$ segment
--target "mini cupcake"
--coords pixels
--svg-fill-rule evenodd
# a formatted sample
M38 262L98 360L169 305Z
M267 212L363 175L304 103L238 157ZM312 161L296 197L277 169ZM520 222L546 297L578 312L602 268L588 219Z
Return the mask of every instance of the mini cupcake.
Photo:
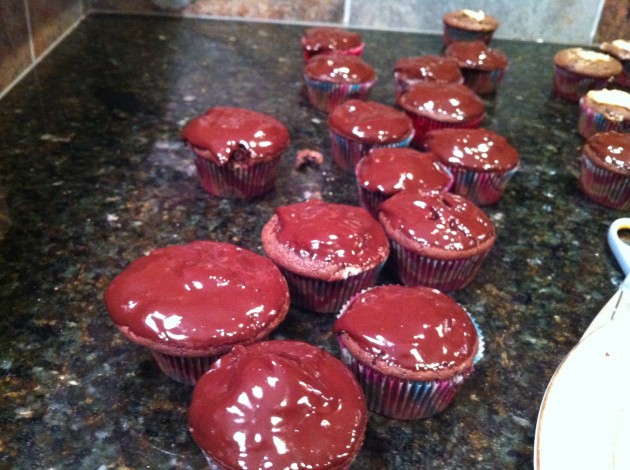
M506 139L490 130L478 128L479 129L440 129L427 133L423 142L423 148L435 154L438 160L451 171L454 181L451 191L467 198L478 205L487 205L496 203L502 196L509 181L517 170L519 162L519 155L515 148L508 143Z
M366 429L367 411L364 396L354 376L342 362L324 350L303 342L284 340L278 340L237 347L217 361L195 386L188 416L189 431L207 459L211 470L259 469L296 469L301 468L341 470L348 468L362 446Z
M621 62L623 68L623 72L614 78L614 83L625 88L630 88L630 40L617 39L610 42L605 42L600 45L601 50L611 55Z
M425 287L412 287L387 285L373 288L359 294L346 304L334 325L334 329L340 346L342 359L355 374L365 393L368 409L391 418L406 420L428 418L442 411L449 406L483 354L484 344L477 325L460 305L448 296L438 290Z
M630 210L630 134L612 131L595 134L589 138L583 147L581 160L580 183L581 190L591 199L601 205L618 210Z
M508 58L500 51L489 47L481 41L474 41L470 42L456 42L447 47L444 54L457 62L461 70L464 77L464 83L476 93L482 95L490 94L494 93L503 79L508 66Z
M364 48L364 44L360 33L336 27L312 27L305 30L301 38L302 48L305 62L307 62L314 56L320 54L336 53L360 56Z
M403 93L398 103L412 120L415 131L412 143L416 146L420 146L425 135L429 130L444 128L478 128L483 120L485 109L484 101L469 88L464 85L456 84L443 84L419 83L410 87L407 92Z
M412 121L406 114L391 107L376 102L356 100L348 100L334 109L329 115L328 120L329 133L331 141L331 148L334 160L339 167L347 171L354 172L357 163L374 148L385 147L407 147L415 134Z
M195 155L195 162L202 187L209 193L215 196L248 199L264 194L273 189L277 174L277 167L283 154L289 145L289 132L284 125L271 116L245 109L225 107L214 107L204 115L192 120L184 127L182 136Z
M314 56L307 64L304 71L304 77L309 101L315 108L329 113L337 105L350 99L358 99L363 100L367 99L369 93L377 78L374 68L357 56L334 54Z
M262 230L262 243L265 252L280 268L288 283L293 304L308 310L321 313L337 312L352 295L375 284L379 273L389 254L389 242L381 226L366 210L360 207L328 203L318 200L310 200L305 202L279 207Z
M472 281L483 261L490 251L496 238L494 227L487 215L478 207L464 197L454 194L420 194L409 191L403 191L386 200L379 206L379 219L392 244L392 257L395 269L401 282L407 285L432 287L444 291L451 291L462 289Z
M403 190L443 193L449 190L453 182L453 178L449 171L437 161L433 154L420 152L410 148L379 148L373 150L357 164L356 171L360 203L365 208L376 218L378 217L378 206L382 201Z
M481 11L475 11L467 9L462 9L446 13L443 17L444 35L443 33L444 46L446 47L455 42L460 41L483 41L486 45L490 43L494 33L499 26L499 22L496 18Z
M452 59L446 57L434 55L425 55L413 57L405 57L398 60L395 65L394 72L396 91L396 102L410 86L420 82L427 82L443 84L453 83L464 84L464 78L457 63Z
M266 338L286 317L290 301L286 282L275 265L265 257L227 243L207 241L197 242L158 249L134 261L109 284L104 297L108 312L113 322L128 339L149 349L163 373L177 381L191 385L220 356L236 345L247 344Z
M623 67L619 61L610 55L581 48L576 47L559 50L555 55L553 60L554 66L553 87L556 94L562 98L571 101L579 101L580 97L590 90L604 88L612 79L623 71Z
M613 89L602 89L600 90L592 90L588 92L580 98L580 112L578 122L578 131L584 138L588 138L598 132L610 131L613 130L621 132L630 132L630 93L621 90Z

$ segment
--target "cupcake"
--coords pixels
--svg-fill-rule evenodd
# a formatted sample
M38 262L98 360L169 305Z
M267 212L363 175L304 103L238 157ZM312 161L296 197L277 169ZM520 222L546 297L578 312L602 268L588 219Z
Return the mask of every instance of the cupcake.
M579 105L580 109L578 123L578 131L583 137L587 139L595 133L614 130L621 132L630 132L630 93L621 90L613 89L601 89L599 90L592 90L588 92L580 98Z
M361 448L366 430L367 412L364 396L354 376L342 362L324 350L300 341L278 340L236 347L217 361L195 386L188 416L189 431L207 459L211 469L227 470L248 469L347 469Z
M262 243L265 252L280 268L288 283L293 304L308 310L321 313L338 312L342 305L355 293L375 284L379 273L389 254L389 242L381 226L366 210L360 207L328 203L316 199L276 208L275 213L262 229Z
M360 203L365 208L376 218L378 217L378 206L382 201L403 190L409 190L440 193L448 191L452 185L453 179L450 173L443 165L438 162L433 154L421 152L410 148L379 148L373 150L357 164L355 173L358 185Z
M474 41L470 42L456 42L447 47L444 54L456 61L461 70L464 77L464 83L476 93L482 95L490 94L494 93L501 82L508 67L508 60L506 56L498 50L489 47L481 41Z
M412 121L406 114L391 107L376 102L356 100L348 100L335 108L328 116L328 125L333 157L338 166L347 171L354 172L357 163L374 148L385 147L407 147L415 134Z
M582 149L580 179L581 190L591 199L601 205L618 210L630 210L630 134L612 131L595 134L588 139Z
M367 99L369 93L377 78L374 68L357 56L336 54L327 54L313 57L307 64L304 71L304 77L309 101L315 108L329 113L337 105L349 99L358 99L363 100Z
M215 196L248 199L264 194L273 189L277 174L277 167L283 154L289 145L289 132L284 125L271 116L245 109L225 107L213 107L206 114L190 121L183 129L182 137L194 153L196 166L202 187L209 193Z
M379 207L379 219L392 243L392 258L395 269L401 282L406 285L431 287L444 291L455 291L463 288L471 282L494 243L496 237L493 225L488 217L480 208L464 197L454 194L420 194L409 191L403 191L384 201Z
M442 411L451 404L466 378L470 376L476 363L480 360L483 354L483 340L476 324L461 306L447 295L436 289L393 285L384 285L362 292L345 305L333 328L340 346L342 359L355 374L364 391L368 409L391 418L406 420L428 418Z
M360 56L364 48L364 44L361 35L357 32L353 32L342 28L334 27L312 27L305 30L301 38L302 48L305 62L307 62L314 56L320 54L336 53Z
M453 83L464 84L464 78L457 63L452 59L446 57L434 55L421 55L423 56L406 57L399 59L396 63L394 69L394 74L396 90L396 101L410 86L420 82L427 82L443 84Z
M502 196L509 181L516 171L519 163L519 153L503 137L490 130L480 128L476 129L440 129L427 133L423 141L423 148L435 154L438 160L451 171L454 181L451 191L467 198L478 205L487 205L496 203Z
M590 90L604 88L612 79L623 71L623 67L619 61L610 55L577 47L558 50L553 59L554 67L553 84L554 92L560 97L570 101L579 101L580 97Z
M600 49L616 58L621 63L624 71L614 78L614 83L625 88L630 88L630 40L617 39L610 42L605 42L600 45Z
M499 21L496 18L481 11L475 11L467 9L461 9L459 10L446 13L443 17L444 35L443 33L444 46L446 47L454 42L461 41L483 41L486 45L490 43L493 35L499 25Z
M192 243L158 249L134 261L109 283L104 296L105 303L113 323L131 341L149 349L163 373L177 381L191 385L220 356L236 345L247 344L266 338L285 318L290 302L287 284L275 264L263 256L227 243L207 241L198 241Z
M484 116L485 108L483 100L469 88L460 84L445 84L419 83L412 86L400 97L399 104L412 120L415 131L412 143L416 146L420 146L425 134L432 129L449 128L476 128L480 126Z

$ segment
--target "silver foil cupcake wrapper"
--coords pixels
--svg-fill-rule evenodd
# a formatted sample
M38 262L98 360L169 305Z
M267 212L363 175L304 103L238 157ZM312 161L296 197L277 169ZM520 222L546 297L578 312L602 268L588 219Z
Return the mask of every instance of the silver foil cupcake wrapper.
M451 171L454 177L454 181L451 192L465 197L477 205L488 205L493 204L500 200L504 193L509 181L514 175L518 168L516 167L507 171L492 171L484 172L455 167L451 167Z
M356 166L360 159L367 155L373 148L387 148L408 147L414 137L414 132L400 141L387 144L364 143L348 139L341 135L329 129L329 134L331 142L331 149L334 160L338 166L346 171L354 172Z

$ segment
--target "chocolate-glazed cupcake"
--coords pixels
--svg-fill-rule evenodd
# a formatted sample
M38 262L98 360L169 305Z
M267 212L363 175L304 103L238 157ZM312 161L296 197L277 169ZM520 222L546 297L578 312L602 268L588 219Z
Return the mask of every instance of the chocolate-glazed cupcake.
M453 83L464 84L464 78L457 63L452 59L446 57L434 55L422 55L424 56L405 57L398 60L395 65L394 70L394 74L396 90L396 100L397 102L401 94L407 90L410 86L420 82L427 82L443 84Z
M490 43L494 33L499 26L499 22L496 18L481 11L475 11L467 9L462 9L446 13L443 17L444 32L443 37L445 48L456 41L483 41L486 45Z
M336 27L312 27L305 30L301 38L301 42L305 63L315 55L335 53L360 56L364 48L364 44L360 33Z
M508 66L508 59L501 51L489 47L481 41L474 41L470 42L455 42L445 49L445 55L455 60L463 73L465 85L472 89L476 93L482 95L494 93L503 79Z

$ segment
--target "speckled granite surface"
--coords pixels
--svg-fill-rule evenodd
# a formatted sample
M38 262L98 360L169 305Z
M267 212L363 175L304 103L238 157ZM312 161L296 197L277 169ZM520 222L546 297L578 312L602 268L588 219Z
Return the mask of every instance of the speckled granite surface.
M302 95L300 28L267 24L93 15L0 102L0 191L2 203L0 258L0 468L147 468L200 469L206 463L187 431L186 416L191 390L162 376L147 351L127 342L110 323L102 302L103 288L128 262L156 247L199 239L227 240L260 252L259 232L276 206L319 194L329 201L358 204L353 178L331 164L325 115L307 106ZM484 125L507 137L522 153L522 166L501 202L485 209L497 226L498 242L473 283L453 296L479 320L487 340L487 354L450 409L433 419L403 423L371 414L365 444L353 469L482 468L531 468L536 417L545 386L555 368L623 278L605 243L606 228L620 213L599 207L580 194L576 177L578 150L582 142L576 130L577 106L551 97L551 57L560 46L503 41L495 43L510 57L511 66L498 94L486 100L488 113ZM269 113L287 124L293 139L274 192L252 202L212 199L197 185L192 160L178 137L183 123L213 105L242 106ZM399 56L440 52L440 37L365 31L365 57L381 74L371 98L389 104L393 102L392 66ZM331 331L332 318L293 309L275 336L303 339L338 353ZM327 157L323 168L298 172L293 168L296 152L303 148L320 149Z

